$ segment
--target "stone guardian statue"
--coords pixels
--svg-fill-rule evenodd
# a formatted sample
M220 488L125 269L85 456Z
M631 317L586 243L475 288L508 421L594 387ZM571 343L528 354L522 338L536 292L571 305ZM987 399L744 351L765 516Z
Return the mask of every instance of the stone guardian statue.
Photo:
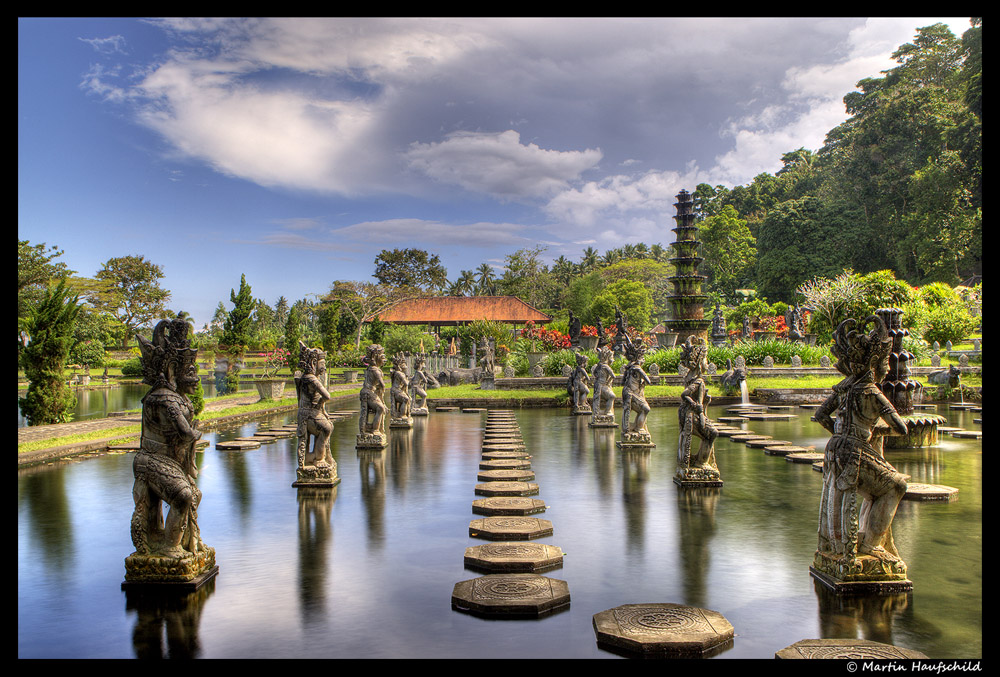
M134 484L133 488L134 510L131 522L131 535L136 551L125 559L126 574L123 587L152 584L181 584L196 588L216 575L215 550L202 543L196 512L203 495L196 485L197 471L194 445L202 436L194 419L194 409L188 396L194 392L198 384L196 357L198 350L190 348L188 322L175 319L160 321L153 330L152 342L138 335L143 367L143 382L152 387L142 400L142 425L140 447L133 461ZM163 503L169 506L169 513L163 518Z
M645 346L641 343L634 343L625 333L622 345L629 361L623 371L621 440L617 445L623 448L651 448L655 447L645 423L650 408L644 394L645 386L651 383L651 379L644 370ZM630 422L633 411L637 416Z
M393 367L391 374L390 407L390 428L410 428L414 424L411 414L412 400L409 394L410 381L408 376L405 356L401 352L392 357Z
M370 344L366 350L366 368L362 388L359 395L360 403L359 430L356 447L360 449L373 448L381 449L387 446L387 439L385 431L385 420L388 410L384 402L385 386L384 374L381 368L385 361L385 350L380 344Z
M298 403L297 422L297 457L298 463L295 487L335 487L340 481L337 472L337 465L332 456L330 440L334 427L324 406L331 396L323 384L325 373L325 352L320 349L310 349L300 341L299 363L295 383Z
M613 358L613 350L607 346L598 347L598 361L592 369L593 383L592 415L589 427L617 427L614 410L615 394L612 388L614 381L615 375L611 365Z
M708 366L708 347L703 339L690 336L682 346L681 363L687 370L684 375L684 386L678 411L680 430L678 444L678 465L673 481L681 487L721 487L723 483L715 460L714 443L719 434L706 414L711 401L704 376Z
M588 397L590 393L590 377L586 368L588 360L587 355L582 353L576 353L576 366L568 380L569 390L572 400L572 413L575 415L592 415L592 409L588 401Z
M425 416L429 415L429 410L427 404L427 394L426 389L439 386L438 380L424 369L426 358L422 355L417 355L414 359L413 376L410 378L411 416Z
M848 594L855 591L885 593L912 590L912 583L906 577L906 567L894 545L891 528L896 510L907 489L906 479L883 457L883 436L907 434L907 425L878 386L888 372L888 356L893 343L888 330L880 317L871 314L859 327L855 319L844 320L835 331L832 351L837 358L836 368L846 377L833 388L833 393L816 411L814 419L832 434L825 450L822 493L820 502L818 547L810 571L814 577L835 592Z

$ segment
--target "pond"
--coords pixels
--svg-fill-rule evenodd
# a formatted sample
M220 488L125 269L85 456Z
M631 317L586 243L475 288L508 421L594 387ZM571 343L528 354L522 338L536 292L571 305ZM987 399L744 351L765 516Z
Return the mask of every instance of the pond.
M336 424L332 444L342 482L328 500L301 499L291 484L295 478L294 441L287 438L244 453L215 450L215 442L254 433L257 423L205 436L212 443L198 456L203 495L199 521L204 541L216 549L220 574L198 592L172 601L138 598L119 589L130 544L132 454L108 455L27 469L18 472L18 658L124 658L166 655L229 658L619 658L597 646L591 617L601 611L627 603L674 602L712 609L724 615L737 630L733 645L714 659L772 658L775 652L804 638L865 638L918 650L934 658L982 657L982 442L946 437L934 448L890 452L890 461L915 481L959 487L958 498L946 503L902 501L893 532L914 584L912 593L891 597L833 598L815 585L808 571L815 547L821 473L722 437L717 444L717 459L726 486L717 490L682 490L674 485L677 409L654 407L648 422L657 449L645 454L623 454L615 445L616 431L598 431L560 408L516 411L539 488L555 533L536 541L561 547L566 554L563 567L542 574L569 583L570 608L536 620L488 620L451 609L453 585L482 575L463 567L465 547L485 543L469 536L485 413L434 412L409 431L391 430L391 447L373 456L355 450L356 417ZM801 408L794 420L751 423L756 432L822 449L828 436ZM979 429L968 412L942 411L954 426ZM727 415L720 407L711 408L712 418Z

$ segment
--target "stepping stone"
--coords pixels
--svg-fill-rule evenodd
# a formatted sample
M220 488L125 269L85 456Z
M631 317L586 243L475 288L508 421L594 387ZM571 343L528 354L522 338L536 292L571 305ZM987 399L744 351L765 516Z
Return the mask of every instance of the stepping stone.
M926 655L913 650L868 640L858 639L811 639L800 641L775 653L775 659L830 659L855 661L869 659L927 659Z
M524 459L531 458L531 455L521 449L516 451L488 451L482 454L482 459Z
M296 436L296 431L269 430L265 430L263 431L258 431L254 433L254 437L259 437L284 438Z
M475 494L485 496L521 496L536 495L540 492L537 484L528 482L499 480L482 483L475 486Z
M450 411L455 411L459 409L458 407L454 406L435 406L434 409L436 411L441 411L445 412Z
M486 408L477 408L469 407L467 408L462 408L462 413L480 413L486 411Z
M936 409L938 405L932 404L913 404L913 409Z
M493 572L518 573L534 573L562 565L564 555L560 547L542 544L522 542L497 542L466 548L464 562L466 567Z
M746 434L747 432L746 430L737 428L738 429L727 428L722 429L717 429L719 436L725 437L729 437Z
M812 469L819 472L823 472L824 461L820 461L812 464Z
M958 438L977 439L982 439L982 431L959 430L949 433L954 437Z
M980 418L975 418L974 417L973 422L977 424L982 424L982 419Z
M762 405L753 405L755 406L739 407L727 408L726 411L728 413L735 414L739 414L755 412L763 412L767 408Z
M780 444L782 445L770 446L763 446L764 453L768 455L781 456L785 456L792 453L808 453L812 451L805 447L798 446L791 444Z
M538 617L569 606L570 600L567 582L535 574L521 573L487 574L479 578L457 583L454 587L452 597L452 607L457 610L495 618L511 618Z
M817 461L821 461L825 458L823 453L809 452L799 452L795 453L792 453L785 455L785 460L789 462L798 463L814 463Z
M735 417L719 417L719 422L734 423L745 423L747 420L747 418L743 416L739 416Z
M522 443L517 443L511 442L509 443L495 443L483 444L481 448L481 452L498 451L522 451L526 449L526 446Z
M544 512L546 508L545 502L539 498L497 496L473 500L472 509L474 514L490 516L524 516Z
M947 501L957 497L958 490L957 488L941 485L937 485L917 483L909 483L903 499Z
M615 649L644 656L679 656L700 657L717 653L731 646L735 634L733 626L718 612L679 604L664 603L628 604L594 614L593 623L599 647Z
M808 409L816 409L820 407L821 406L820 404L804 403L802 404L798 404L799 408Z
M938 426L936 430L940 433L952 433L956 431L960 431L964 429L963 428L942 426Z
M485 460L480 462L479 468L482 470L519 469L528 469L532 466L530 460L523 459L505 459Z
M793 405L768 405L766 408L767 410L772 411L791 410L795 408Z
M215 446L216 450L246 450L260 448L261 446L261 441L243 440L232 440L225 442L217 442Z
M949 403L948 406L949 409L964 410L968 410L978 406L970 403Z
M472 520L469 525L469 536L497 541L508 540L531 540L535 538L552 535L553 529L551 521L533 517L521 516L498 516Z
M797 414L758 413L748 413L744 416L749 420L788 420L797 418Z
M523 469L495 469L493 470L482 470L478 473L477 480L481 482L487 482L496 480L501 481L527 482L535 479L535 475L531 470Z
M730 438L732 441L744 443L748 442L752 440L770 440L773 438L771 436L754 434L746 433L748 434L743 434L731 436Z
M791 441L779 440L775 440L768 438L762 439L750 439L745 442L746 446L752 448L765 448L769 446L777 446L792 445Z

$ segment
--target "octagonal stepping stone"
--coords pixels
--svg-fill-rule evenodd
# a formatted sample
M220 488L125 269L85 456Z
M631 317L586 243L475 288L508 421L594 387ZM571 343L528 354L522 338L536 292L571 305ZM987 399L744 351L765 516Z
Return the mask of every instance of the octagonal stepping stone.
M532 466L530 460L521 458L523 459L504 459L484 460L480 462L479 469L484 470L515 469L528 469Z
M541 537L553 535L553 527L551 521L533 517L521 516L495 516L472 520L469 525L469 536L497 541L512 540L530 540Z
M761 439L750 439L745 442L746 446L752 448L765 448L769 446L777 446L792 445L791 441L781 440L775 440L768 438L763 438Z
M828 659L843 660L888 659L927 659L926 655L913 650L873 641L860 639L811 639L800 641L775 653L775 659Z
M486 411L486 408L465 407L461 409L463 413L480 413Z
M950 433L963 430L962 428L954 427L943 426L939 426L936 428L939 433Z
M915 409L932 409L932 410L937 408L937 404L914 404L911 406Z
M483 436L483 444L498 443L519 443L523 441L522 436L518 433L514 433L512 434L488 434Z
M481 470L477 476L477 480L481 482L498 481L504 481L527 482L535 479L534 472L528 469L495 469L493 470Z
M732 414L740 414L756 412L764 412L767 408L762 405L750 405L746 406L742 406L727 408L725 412Z
M546 508L545 502L540 499L524 497L497 496L474 500L472 506L473 513L490 516L524 516L544 512Z
M820 461L812 464L812 469L819 472L823 473L824 461Z
M436 411L440 411L445 412L458 410L459 408L455 406L435 406L434 409Z
M233 450L238 451L261 448L261 441L243 440L230 440L232 441L221 442L217 442L215 446L216 450Z
M502 451L522 451L526 450L526 446L522 443L491 443L482 445L481 452Z
M802 404L798 404L799 408L808 409L816 409L820 407L822 405L818 404L808 403L804 403Z
M747 420L747 418L743 416L731 416L727 417L719 417L719 422L736 423L745 423Z
M531 455L525 450L513 450L509 451L487 451L482 454L482 459L524 459L531 458Z
M795 408L793 405L767 405L766 408L769 411L784 411L791 410Z
M949 403L948 406L949 409L964 410L972 409L973 407L978 406L970 403Z
M949 433L954 437L958 438L973 439L982 439L982 431L959 430Z
M772 440L771 436L752 433L745 433L742 434L731 436L730 439L735 442L745 443L751 440Z
M772 413L749 413L749 412L743 416L749 420L757 421L764 420L788 420L797 418L797 415L793 413L788 414Z
M932 501L947 501L957 497L959 489L943 485L936 485L920 483L908 483L906 492L904 499Z
M735 634L733 626L719 612L671 603L625 604L593 615L593 625L599 646L646 656L684 656L697 657L715 654L731 646Z
M495 542L466 548L464 559L465 566L474 569L495 572L518 573L533 573L562 565L564 555L560 547L545 544L522 542Z
M453 589L452 604L453 609L494 618L510 618L539 617L567 607L570 602L568 584L564 581L527 573L488 574L479 578L457 583Z
M767 445L763 447L764 453L768 455L779 456L785 456L794 453L807 453L811 451L810 449L792 444L784 444L780 445Z
M789 462L798 463L814 463L818 461L822 461L824 458L824 454L815 452L799 452L795 453L792 453L785 455L785 460Z
M731 429L723 428L721 429L717 429L718 436L727 437L732 437L736 435L742 435L747 433L747 431L743 429Z
M475 494L485 496L522 496L537 495L539 492L539 486L534 483L518 481L510 481L500 480L482 483L475 486Z

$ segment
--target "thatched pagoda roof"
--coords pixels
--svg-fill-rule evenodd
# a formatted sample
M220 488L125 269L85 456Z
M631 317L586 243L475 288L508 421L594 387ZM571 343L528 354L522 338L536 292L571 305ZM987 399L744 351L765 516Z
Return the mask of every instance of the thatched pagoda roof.
M399 324L425 324L443 326L458 325L483 319L516 324L523 324L529 321L540 323L550 322L552 318L514 296L481 296L467 297L440 296L405 300L382 312L379 317L381 321Z

